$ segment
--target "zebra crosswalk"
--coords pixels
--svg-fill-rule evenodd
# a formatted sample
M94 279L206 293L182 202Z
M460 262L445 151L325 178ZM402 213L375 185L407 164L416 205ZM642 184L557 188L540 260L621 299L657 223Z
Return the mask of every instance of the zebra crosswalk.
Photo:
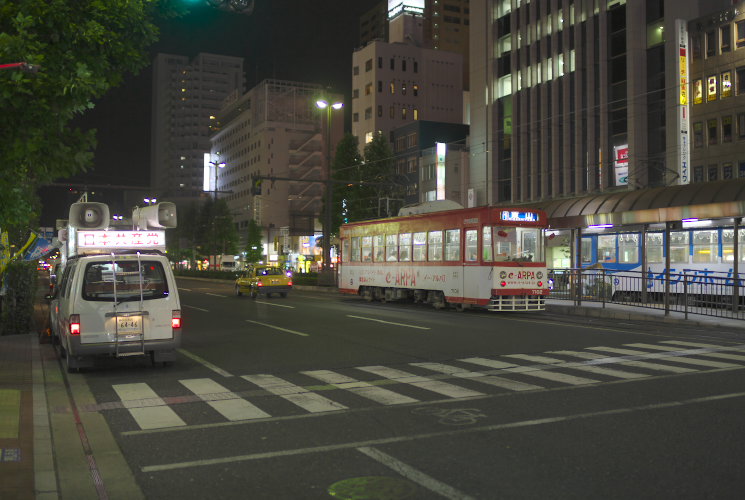
M183 427L190 425L187 411L175 411L184 403L207 404L212 410L212 416L222 422L239 422L287 416L288 408L294 408L294 414L320 414L362 408L411 404L435 400L477 398L507 392L535 391L570 386L584 386L616 381L638 380L663 375L685 374L707 370L745 369L745 345L728 346L685 341L669 340L656 343L634 343L616 347L604 346L587 347L583 350L560 350L538 353L462 358L443 363L435 362L415 362L395 368L381 365L352 367L339 370L311 370L280 376L269 374L246 374L235 379L229 388L209 378L182 379L178 382L188 394L164 394L166 389L152 387L145 383L118 384L111 387L119 401L102 403L100 409L122 409L129 412L135 426L141 430ZM284 406L272 403L272 398L284 402Z

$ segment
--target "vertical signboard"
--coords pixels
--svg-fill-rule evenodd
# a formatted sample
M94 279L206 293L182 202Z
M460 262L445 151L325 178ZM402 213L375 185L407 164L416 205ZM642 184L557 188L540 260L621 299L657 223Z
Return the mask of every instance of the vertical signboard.
M629 149L628 144L618 146L614 146L614 161L615 185L628 185L628 159Z
M204 153L203 173L203 192L212 191L211 185L212 173L210 161L211 161L211 157L210 153Z
M678 18L676 21L676 34L679 54L678 63L678 71L680 90L680 97L678 105L677 121L678 131L678 164L679 184L688 184L690 181L690 144L689 140L688 91L688 45L687 22Z
M436 143L437 166L436 167L436 200L442 200L446 199L446 190L445 188L447 143Z

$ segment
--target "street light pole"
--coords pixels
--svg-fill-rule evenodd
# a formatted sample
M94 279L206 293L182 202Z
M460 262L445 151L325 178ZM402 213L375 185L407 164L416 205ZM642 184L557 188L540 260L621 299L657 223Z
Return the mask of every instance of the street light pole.
M332 104L325 100L319 100L315 103L319 109L326 109L327 114L326 125L326 165L327 169L325 182L326 202L324 207L323 240L323 277L319 276L319 281L323 284L335 284L336 281L331 266L331 234L333 223L332 215L333 195L333 190L331 170L331 124L332 110L340 110L343 106L343 102L336 102Z
M218 179L218 168L224 168L227 163L219 161L219 153L217 153L217 160L210 161L207 163L213 166L214 170L214 180L215 178L214 187L214 201L217 202L218 187L217 183Z

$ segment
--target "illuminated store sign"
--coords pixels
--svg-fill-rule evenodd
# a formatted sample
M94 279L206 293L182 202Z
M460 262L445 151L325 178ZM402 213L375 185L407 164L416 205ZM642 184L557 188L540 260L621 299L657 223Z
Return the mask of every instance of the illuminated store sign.
M77 240L77 245L79 249L153 249L160 247L165 247L165 231L156 231L149 230L145 231L78 231Z
M539 220L538 213L533 212L507 211L501 211L501 221L523 222L536 222Z
M419 14L424 14L425 6L425 0L388 0L388 16L390 20L403 12Z

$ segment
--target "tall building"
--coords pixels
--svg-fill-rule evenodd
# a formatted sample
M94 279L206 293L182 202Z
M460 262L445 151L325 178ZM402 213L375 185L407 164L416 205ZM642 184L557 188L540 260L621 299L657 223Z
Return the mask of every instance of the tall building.
M242 58L203 53L191 59L181 55L157 54L153 65L151 152L151 186L154 195L176 201L186 201L201 195L203 186L203 155L210 150L210 122L221 108L225 98L235 91L241 93L246 89Z
M393 17L402 12L411 12L420 16L422 20L423 32L423 47L459 53L463 56L463 81L464 89L469 90L469 68L468 64L469 38L469 0L381 0L377 5L362 16L360 20L360 41L363 46L374 40L388 41L389 37L389 16Z
M728 7L730 0L472 0L470 4L471 20L471 149L470 180L478 204L532 201L585 194L610 189L627 190L683 183L688 150L683 142L685 120L680 101L681 77L681 28L687 20Z
M464 116L463 109L462 60L461 54L421 47L423 27L421 18L410 14L400 14L391 23L391 43L374 40L353 53L352 84L352 133L359 138L362 145L370 141L375 133L379 131L392 142L391 131L397 127L419 120L424 120L451 123L463 123Z
M262 228L265 252L272 261L283 259L297 267L320 259L320 248L314 243L322 231L321 214L329 158L333 158L335 146L341 140L344 128L343 111L331 108L319 109L316 103L321 97L332 103L343 101L341 95L326 93L321 85L277 80L265 80L243 95L235 93L217 114L205 167L209 169L209 163L225 164L223 168L213 168L208 175L212 177L217 169L217 195L226 200L240 235L242 244L246 242L247 231L251 218ZM255 190L257 176L262 177L259 190Z
M691 20L688 24L690 63L689 80L691 89L687 96L690 108L691 152L691 182L712 181L745 177L745 73L745 2L740 2L721 11Z

